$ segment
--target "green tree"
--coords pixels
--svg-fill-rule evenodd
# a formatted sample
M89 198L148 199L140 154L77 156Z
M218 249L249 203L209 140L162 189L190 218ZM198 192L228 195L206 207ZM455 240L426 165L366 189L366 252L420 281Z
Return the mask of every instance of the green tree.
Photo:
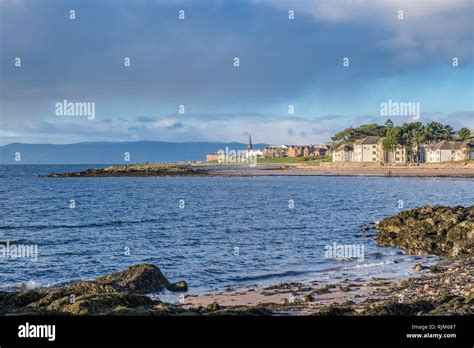
M383 125L379 125L375 123L370 124L362 125L356 128L351 127L347 128L331 137L332 141L336 143L349 142L369 136L377 136L384 137L387 131L387 127Z
M389 128L390 129L394 127L394 123L389 119L388 118L384 124L388 131Z
M332 137L331 136L332 141L336 143L339 142L347 142L352 137L354 133L354 129L351 127L349 127L338 133Z
M471 134L470 130L467 128L464 127L460 129L457 134L459 139L462 141L464 141L470 138Z
M445 140L451 140L453 136L454 132L453 127L449 125L444 125L443 128L442 134L442 138Z
M430 143L436 142L442 139L443 135L443 131L444 127L441 123L433 121L425 125L424 130L424 132L425 140Z

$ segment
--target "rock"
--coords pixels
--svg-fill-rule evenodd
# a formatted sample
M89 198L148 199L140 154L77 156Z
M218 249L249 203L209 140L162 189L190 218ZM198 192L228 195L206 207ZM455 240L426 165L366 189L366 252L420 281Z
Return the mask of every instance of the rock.
M328 294L332 292L328 290L331 289L335 287L334 285L326 285L325 287L317 289L313 291L313 294L320 295Z
M340 305L330 305L320 310L316 315L325 316L338 316L349 315L353 315L357 314L354 309L348 306Z
M436 265L434 267L433 265L430 269L431 272L434 273L439 273L443 272L443 270L440 266Z
M148 297L139 295L123 293L112 293L108 294L103 294L83 295L78 297L71 303L70 299L67 297L52 302L47 308L48 311L53 312L63 312L75 315L103 315L112 314L116 309L123 310L123 308L131 310L135 310L139 307L150 306L155 302Z
M57 313L79 315L121 314L134 315L177 313L182 310L176 306L166 305L158 306L160 302L149 298L143 294L158 292L167 289L174 291L186 291L188 287L186 281L181 281L171 284L162 273L158 267L148 264L142 264L129 267L124 271L104 276L92 281L78 281L63 287L45 288L8 294L0 293L1 308L0 313L15 313L19 314L32 313Z
M390 246L401 247L411 254L423 255L428 254L434 254L452 257L463 255L474 255L474 212L474 206L465 208L461 206L449 207L438 205L432 207L426 206L415 209L404 211L392 217L387 218L379 222L376 227L379 231L375 238L379 246Z
M341 286L339 287L340 291L344 292L348 292L351 291L351 286L349 285L347 286Z
M427 268L427 267L424 266L418 263L419 264L415 264L413 268L416 271L421 271Z
M118 292L125 292L123 291L142 294L162 291L163 289L172 287L170 283L162 273L158 267L150 264L142 264L129 267L124 271L105 276L97 279L91 282L82 282L74 286L76 288L92 288L96 287L101 293L100 289L112 288Z
M383 304L374 306L374 307L364 310L362 314L367 315L376 316L383 315L381 316L392 315L402 316L413 315L418 315L422 313L427 313L434 309L436 305L428 301L423 300L419 300L414 302L408 303L390 302Z
M474 301L466 298L460 297L456 297L448 296L445 300L441 301L441 305L440 305L428 313L431 315L472 315L472 310L474 305Z
M205 176L209 174L209 170L194 168L188 166L178 165L154 164L131 164L133 165L117 166L111 166L103 169L95 168L91 168L83 171L77 172L57 173L46 175L47 178L83 177L110 177L133 176L133 177L148 176Z
M206 306L205 310L208 311L216 311L221 309L221 306L216 302L214 302L212 303L207 306Z
M188 286L186 282L184 280L171 284L168 288L168 290L176 292L185 292L188 290Z

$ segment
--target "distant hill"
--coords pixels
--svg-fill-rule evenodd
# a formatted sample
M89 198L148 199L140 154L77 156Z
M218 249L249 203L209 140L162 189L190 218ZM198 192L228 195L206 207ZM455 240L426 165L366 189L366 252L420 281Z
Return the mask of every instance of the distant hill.
M223 150L227 147L232 150L242 150L247 148L246 144L234 142L229 143L219 142L185 142L181 143L152 141L139 141L135 142L85 142L73 144L58 145L46 144L30 144L16 143L0 146L0 164L115 164L124 163L124 152L130 153L130 163L141 163L148 162L153 163L187 161L205 161L207 153ZM21 162L15 162L15 155L18 151L21 155ZM255 149L264 148L268 144L254 144Z

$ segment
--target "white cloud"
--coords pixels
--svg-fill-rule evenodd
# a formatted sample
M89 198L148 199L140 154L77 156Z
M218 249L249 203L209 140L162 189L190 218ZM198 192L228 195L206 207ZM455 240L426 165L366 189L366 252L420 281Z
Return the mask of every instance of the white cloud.
M388 37L378 45L381 49L392 52L396 55L407 56L433 55L438 54L461 57L467 59L473 57L472 44L473 37L472 28L472 18L474 10L474 2L470 0L385 0L381 1L365 0L328 0L306 1L253 0L255 3L272 5L284 11L291 9L295 11L296 18L300 15L309 16L317 21L335 24L350 23L355 23L369 26L373 30L386 31ZM394 56L394 62L418 63L421 59L401 59ZM399 10L403 11L403 19L398 19ZM407 54L406 50L417 51Z

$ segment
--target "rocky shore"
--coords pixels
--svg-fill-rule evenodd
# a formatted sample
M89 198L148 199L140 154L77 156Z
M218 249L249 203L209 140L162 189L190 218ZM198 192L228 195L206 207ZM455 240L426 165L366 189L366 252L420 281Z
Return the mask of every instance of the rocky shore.
M287 315L474 315L474 250L473 246L474 232L474 208L434 206L409 210L380 221L375 227L380 231L375 237L379 245L400 247L410 254L434 254L441 255L437 265L429 268L421 264L415 265L414 276L407 279L379 278L368 281L346 281L336 284L326 284L315 281L308 284L298 283L284 283L264 288L257 288L244 291L228 290L220 293L185 296L188 286L184 280L171 284L156 266L146 264L133 266L122 272L104 276L92 281L78 281L64 286L11 293L5 292L0 293L0 315L45 314L79 315ZM180 304L168 304L159 300L159 292L165 290L182 292ZM148 295L158 293L158 297Z
M452 257L463 255L474 255L474 206L465 208L461 206L453 207L447 207L446 206L425 206L420 208L404 211L395 216L387 218L379 222L377 228L380 232L375 238L379 246L390 246L401 247L410 254L433 254Z
M159 300L146 295L166 290L177 292L184 292L188 289L186 281L179 281L175 283L170 283L157 266L146 264L141 264L130 267L124 271L104 276L92 281L77 281L65 286L16 292L12 293L6 292L0 292L0 315L135 315L201 315L217 311L212 306L208 308L185 309L181 306L163 303ZM224 312L228 314L269 314L263 310L250 308L230 308Z
M191 168L187 166L151 164L144 164L142 165L110 166L103 169L94 168L76 172L56 173L47 175L48 178L60 178L83 177L151 177L174 176L205 176L209 173L207 170L195 168Z

